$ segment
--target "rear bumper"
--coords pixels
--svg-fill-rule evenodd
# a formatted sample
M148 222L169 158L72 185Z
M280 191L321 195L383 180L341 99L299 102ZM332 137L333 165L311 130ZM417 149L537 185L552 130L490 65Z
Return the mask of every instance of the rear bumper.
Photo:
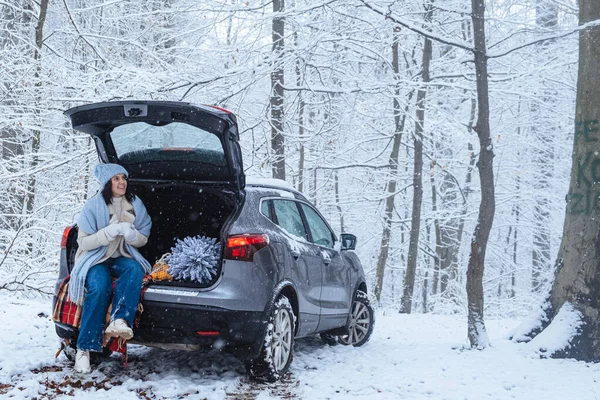
M266 315L273 298L272 277L267 273L270 269L264 266L274 265L265 262L256 264L238 261L224 260L220 278L211 288L165 285L156 282L148 286L143 295L143 311L138 328L134 326L134 337L132 342L150 346L193 349L204 348L216 348L230 352L242 359L254 358L258 356L266 327ZM61 338L72 337L78 333L57 324L56 331ZM269 252L263 252L262 256L270 256Z
M132 343L169 348L185 348L193 350L216 348L229 352L241 359L248 359L257 357L262 343L261 338L266 328L266 322L262 312L234 311L221 309L216 307L196 306L144 301L143 305L144 309L138 327L134 327L134 336ZM74 339L78 334L77 329L55 322L56 331L59 337L66 339Z
M224 350L232 353L241 359L254 358L258 356L266 327L266 312L273 296L273 277L267 273L271 270L264 266L275 265L267 262L253 263L228 260L224 260L219 280L210 288L203 288L163 285L159 282L151 284L143 294L143 311L138 328L134 328L134 342L151 346L176 347L170 345L182 345L187 348L210 347ZM272 253L263 251L258 253L263 257L270 257Z
M258 339L267 326L262 312L240 311L228 310L216 307L148 301L143 302L144 309L138 327L134 328L134 339L136 343L152 345L185 345L191 348L200 347L223 349L243 359L256 357L260 350L261 341Z

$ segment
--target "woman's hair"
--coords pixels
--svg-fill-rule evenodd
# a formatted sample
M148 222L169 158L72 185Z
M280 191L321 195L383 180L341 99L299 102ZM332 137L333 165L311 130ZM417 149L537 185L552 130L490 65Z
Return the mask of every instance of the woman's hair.
M102 196L105 201L105 202L108 206L111 202L113 196L112 191L112 177L105 185L101 192ZM125 199L130 203L132 203L135 197L135 195L132 190L130 185L128 184L126 188L126 191L124 195Z

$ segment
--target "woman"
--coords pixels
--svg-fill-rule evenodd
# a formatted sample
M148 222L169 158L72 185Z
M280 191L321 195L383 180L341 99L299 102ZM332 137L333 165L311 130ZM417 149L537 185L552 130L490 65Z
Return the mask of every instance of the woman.
M103 338L118 337L128 340L133 337L132 326L139 302L143 275L150 272L151 266L136 249L147 243L152 223L143 203L137 196L133 195L127 182L128 172L119 164L100 164L95 169L94 173L100 184L102 190L86 202L78 221L79 232L77 241L79 246L69 284L69 295L71 300L83 305L75 361L75 371L81 373L90 373L90 351L99 352L103 350ZM105 329L105 318L112 297L112 305L109 325ZM112 277L117 278L113 294Z

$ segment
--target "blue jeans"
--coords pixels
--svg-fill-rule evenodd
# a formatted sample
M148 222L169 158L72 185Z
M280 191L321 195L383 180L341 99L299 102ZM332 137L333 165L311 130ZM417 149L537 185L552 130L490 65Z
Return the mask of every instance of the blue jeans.
M122 256L117 258L111 258L90 268L87 275L85 285L86 291L82 311L81 324L77 344L77 349L102 352L102 347L106 314L112 297L113 301L110 320L123 319L132 327L139 303L144 273L142 268L138 262L132 259ZM112 277L117 277L114 294L112 288Z

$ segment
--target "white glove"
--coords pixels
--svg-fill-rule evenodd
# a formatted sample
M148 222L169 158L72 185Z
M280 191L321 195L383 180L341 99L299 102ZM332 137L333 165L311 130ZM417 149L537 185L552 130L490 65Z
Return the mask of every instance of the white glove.
M129 242L133 242L137 237L137 231L133 226L133 224L127 223L123 223L126 224L126 225L123 231L123 235L126 241Z
M109 240L113 241L115 237L123 234L123 226L119 223L112 223L105 227L104 229Z

